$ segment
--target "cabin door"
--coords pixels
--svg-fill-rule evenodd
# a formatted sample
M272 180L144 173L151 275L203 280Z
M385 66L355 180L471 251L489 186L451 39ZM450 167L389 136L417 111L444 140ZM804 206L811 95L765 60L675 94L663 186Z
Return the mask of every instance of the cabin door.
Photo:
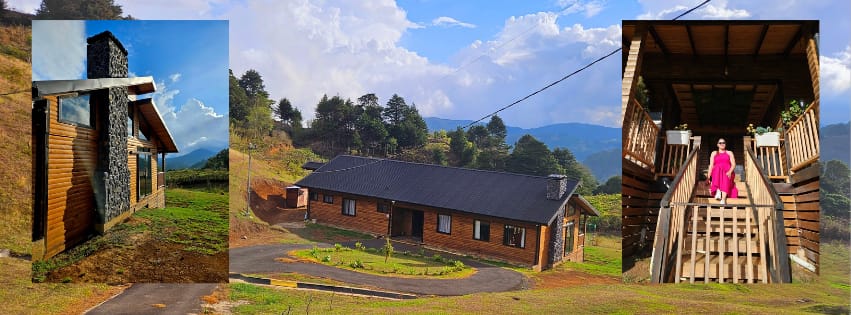
M423 237L423 229L424 215L422 211L412 210L412 230L411 235L417 237Z

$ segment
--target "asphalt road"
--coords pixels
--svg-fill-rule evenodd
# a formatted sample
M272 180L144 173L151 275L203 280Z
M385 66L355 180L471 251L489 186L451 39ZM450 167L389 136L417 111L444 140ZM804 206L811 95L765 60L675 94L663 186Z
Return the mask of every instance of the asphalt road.
M119 295L84 314L90 315L113 314L172 314L176 315L197 314L201 313L202 296L211 294L218 284L181 284L159 283L139 283L132 286Z
M282 244L280 245L263 245L230 249L230 272L239 273L266 273L291 272L328 278L355 285L365 285L392 291L422 295L432 295L445 296L464 295L479 292L499 292L524 289L528 287L528 279L520 273L507 269L489 265L463 258L459 258L467 265L477 268L477 272L469 277L461 279L420 279L400 278L367 274L323 265L315 263L300 262L284 263L275 261L275 258L286 257L286 253L291 250L311 248L313 245L300 245ZM403 245L394 245L397 251L407 250ZM320 244L319 247L327 247L327 244ZM456 258L442 253L442 256Z

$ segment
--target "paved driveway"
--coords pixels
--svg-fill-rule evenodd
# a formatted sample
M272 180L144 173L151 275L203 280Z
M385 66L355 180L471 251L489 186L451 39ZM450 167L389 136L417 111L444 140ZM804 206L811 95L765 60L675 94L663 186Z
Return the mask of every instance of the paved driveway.
M195 284L151 283L138 283L133 285L122 293L84 314L87 315L116 314L172 314L176 315L197 314L201 313L202 296L211 294L218 284Z
M462 260L466 265L477 268L477 272L471 276L463 279L421 279L401 278L368 274L337 268L316 263L302 262L281 263L274 258L285 257L287 252L294 250L312 248L312 245L301 245L281 244L279 245L263 245L230 249L230 272L239 273L263 273L292 272L309 275L328 278L355 285L365 285L392 291L422 295L437 295L442 296L463 295L480 292L498 292L524 289L529 287L528 279L523 275L515 271L490 265L467 259L441 253L441 256ZM394 243L394 247L398 251L408 250L414 252L419 251L415 247L403 244ZM363 241L367 247L378 247L384 244L382 240ZM330 247L330 244L316 244L320 247Z

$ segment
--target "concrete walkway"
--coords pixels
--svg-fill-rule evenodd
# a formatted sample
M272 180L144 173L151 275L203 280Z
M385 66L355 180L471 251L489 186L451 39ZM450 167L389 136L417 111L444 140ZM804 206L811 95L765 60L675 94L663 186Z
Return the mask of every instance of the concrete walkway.
M355 285L364 285L392 291L422 295L433 295L444 296L463 295L480 292L498 292L525 289L529 287L528 279L518 272L443 253L437 253L444 257L460 260L469 266L477 268L477 272L469 277L461 279L416 279L374 275L337 268L316 263L302 262L281 263L274 258L287 257L286 253L293 250L312 248L312 245L298 244L299 245L283 244L279 245L263 245L230 249L230 273L283 273L290 272L328 278ZM419 252L419 246L403 244L394 242L393 246L397 252L408 251ZM384 240L364 240L364 245L372 248L383 246ZM317 244L318 247L332 247L328 244ZM436 253L426 249L426 256ZM353 247L353 243L345 243L349 247Z
M201 297L212 293L218 284L210 284L206 283L200 284L139 283L133 285L122 293L89 311L85 315L118 314L172 314L176 315L201 314Z

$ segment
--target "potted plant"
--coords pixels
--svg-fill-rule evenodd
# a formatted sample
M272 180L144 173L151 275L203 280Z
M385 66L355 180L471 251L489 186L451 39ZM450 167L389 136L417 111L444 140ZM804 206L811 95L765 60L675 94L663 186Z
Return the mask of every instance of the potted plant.
M682 124L675 127L674 130L666 130L666 138L667 144L672 145L685 145L689 144L692 133L688 128L688 124Z
M749 124L747 128L748 133L750 133L754 135L757 147L779 147L780 143L779 138L782 128L777 128L779 129L773 131L771 127L754 127L753 124Z
M797 120L803 113L806 106L806 104L803 100L799 101L793 99L789 101L787 109L783 110L781 113L781 117L784 126L788 128L790 124Z

